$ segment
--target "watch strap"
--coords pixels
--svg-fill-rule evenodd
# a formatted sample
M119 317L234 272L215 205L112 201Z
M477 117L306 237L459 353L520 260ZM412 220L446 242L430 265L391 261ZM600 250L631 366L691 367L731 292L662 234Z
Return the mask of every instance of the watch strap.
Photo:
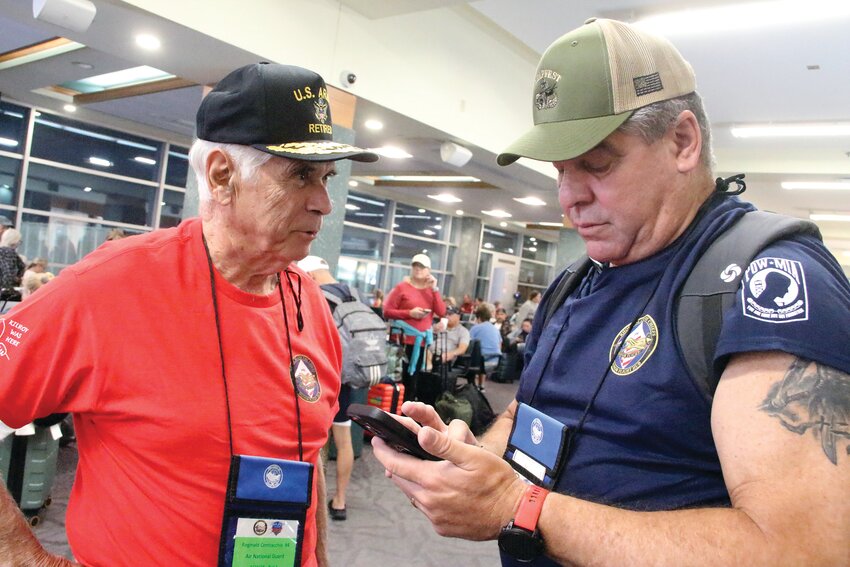
M542 487L532 484L527 487L521 501L513 522L513 526L527 530L530 532L535 532L538 521L544 502L550 491Z

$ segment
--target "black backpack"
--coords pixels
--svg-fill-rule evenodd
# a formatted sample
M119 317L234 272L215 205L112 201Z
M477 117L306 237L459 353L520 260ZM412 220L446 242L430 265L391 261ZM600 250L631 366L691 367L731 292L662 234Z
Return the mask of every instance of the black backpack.
M806 234L821 238L818 227L809 221L762 211L749 211L717 238L695 264L682 288L676 295L676 319L675 332L677 344L692 378L710 401L724 368L714 364L714 356L725 310L733 305L740 281L751 260L764 248L775 241L793 236ZM557 309L576 288L594 263L585 255L570 266L560 281L545 300L546 304L544 327Z

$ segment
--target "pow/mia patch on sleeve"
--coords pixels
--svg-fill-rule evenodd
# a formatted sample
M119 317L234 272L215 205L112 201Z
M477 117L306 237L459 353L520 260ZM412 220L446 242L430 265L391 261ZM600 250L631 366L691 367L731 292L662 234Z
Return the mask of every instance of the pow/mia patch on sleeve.
M782 323L808 320L808 304L805 278L802 264L797 261L773 257L756 259L747 267L742 284L742 298L743 314L750 318L773 323Z

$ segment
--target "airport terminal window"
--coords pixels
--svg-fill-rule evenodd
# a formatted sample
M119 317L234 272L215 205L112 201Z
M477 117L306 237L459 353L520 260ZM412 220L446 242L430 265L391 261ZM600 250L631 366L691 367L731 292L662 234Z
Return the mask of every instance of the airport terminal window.
M162 143L124 133L86 124L59 116L41 113L35 120L31 153L34 157L107 173L151 181L158 181L162 150Z
M345 221L369 226L379 228L386 228L388 220L388 202L380 198L349 191L345 208Z
M166 171L165 184L176 187L185 188L187 184L187 179L189 170L188 149L175 145L171 145L168 150Z
M180 191L165 189L161 206L160 219L159 228L165 228L177 226L182 220L182 216L185 193Z
M523 239L522 258L531 260L535 260L545 262L549 260L550 243L539 239L533 236L524 235Z
M340 253L343 256L348 256L367 259L378 260L382 259L387 233L378 231L374 231L352 226L346 226L344 228Z
M32 214L25 214L21 223L22 241L18 251L28 258L43 257L49 261L48 269L54 273L76 262L105 242L107 234L117 226ZM144 231L121 227L127 235L138 234Z
M445 240L445 236L448 232L446 227L448 216L437 212L415 206L397 203L394 218L394 231L411 235L422 236L437 240Z
M30 162L23 205L27 208L95 219L145 226L152 226L152 213L157 187L145 185Z
M504 230L496 229L484 226L483 231L483 237L482 248L488 251L495 252L500 252L515 255L517 251L518 234Z
M22 154L24 153L25 137L27 126L28 109L4 102L0 102L0 150Z
M443 251L446 246L436 243L423 241L396 235L393 237L390 255L390 262L401 264L409 266L411 258L415 255L421 253L427 255L431 261L431 267L432 271L443 269L442 262Z
M17 194L19 171L20 173L21 160L0 156L0 205L11 205L13 206L17 204Z
M336 280L347 283L350 287L355 288L360 292L361 299L368 300L367 296L372 295L374 290L377 288L381 275L381 266L378 262L372 261L367 261L354 258L340 257L339 260L336 273Z
M544 264L522 261L520 266L519 283L531 284L541 286L546 286L551 280L550 272L552 267Z

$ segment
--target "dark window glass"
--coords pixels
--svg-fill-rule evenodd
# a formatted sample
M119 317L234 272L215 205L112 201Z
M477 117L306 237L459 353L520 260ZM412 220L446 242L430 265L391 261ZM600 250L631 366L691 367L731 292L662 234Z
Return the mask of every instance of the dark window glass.
M345 207L345 221L361 224L374 227L387 228L388 205L386 200L354 192L348 192L347 201Z
M31 156L85 168L150 181L157 181L161 158L162 144L151 140L83 123L58 116L43 113L35 119Z
M545 265L528 262L521 262L519 280L522 283L528 283L543 286L547 285L549 283L550 279L549 275L550 267Z
M511 232L485 227L483 229L483 241L482 246L485 250L493 252L500 252L508 254L516 254L517 234Z
M489 281L485 279L478 278L476 281L474 297L479 298L483 298L487 297L487 293L489 288Z
M21 160L0 156L0 204L5 205L17 205L17 195L18 181L21 164Z
M25 207L44 211L75 215L90 218L146 226L151 226L153 206L156 192L156 187L137 184L74 171L57 168L30 162L25 197Z
M189 168L188 153L188 149L179 146L171 145L168 153L167 162L165 184L183 188L186 187Z
M341 255L360 258L380 260L382 257L386 237L386 233L369 230L351 226L344 226L341 247Z
M526 259L535 260L545 262L549 262L549 254L551 243L527 235L523 237L523 242L522 257Z
M442 270L441 262L442 253L444 246L430 242L421 241L410 238L394 235L391 248L390 261L396 263L408 266L413 256L421 253L427 255L431 261L431 270Z
M27 121L28 109L19 106L4 102L0 102L0 150L23 154Z
M338 263L336 277L338 281L347 283L349 286L358 290L361 299L366 300L368 295L371 295L376 288L380 280L381 268L379 262L361 260L352 258L340 257Z
M489 278L492 260L492 254L481 252L480 257L478 271L477 276L483 278Z
M182 216L185 193L183 192L165 189L164 193L163 202L161 203L160 228L165 228L177 226L182 220Z
M443 240L447 230L446 224L447 220L446 215L425 209L397 202L394 220L395 224L394 227L395 231L418 236L430 238L438 240Z
M92 222L70 220L31 214L24 214L21 227L22 241L17 251L28 258L44 257L48 260L50 271L57 272L62 268L75 263L106 241L106 236L114 227ZM144 231L121 228L126 235L140 234Z

